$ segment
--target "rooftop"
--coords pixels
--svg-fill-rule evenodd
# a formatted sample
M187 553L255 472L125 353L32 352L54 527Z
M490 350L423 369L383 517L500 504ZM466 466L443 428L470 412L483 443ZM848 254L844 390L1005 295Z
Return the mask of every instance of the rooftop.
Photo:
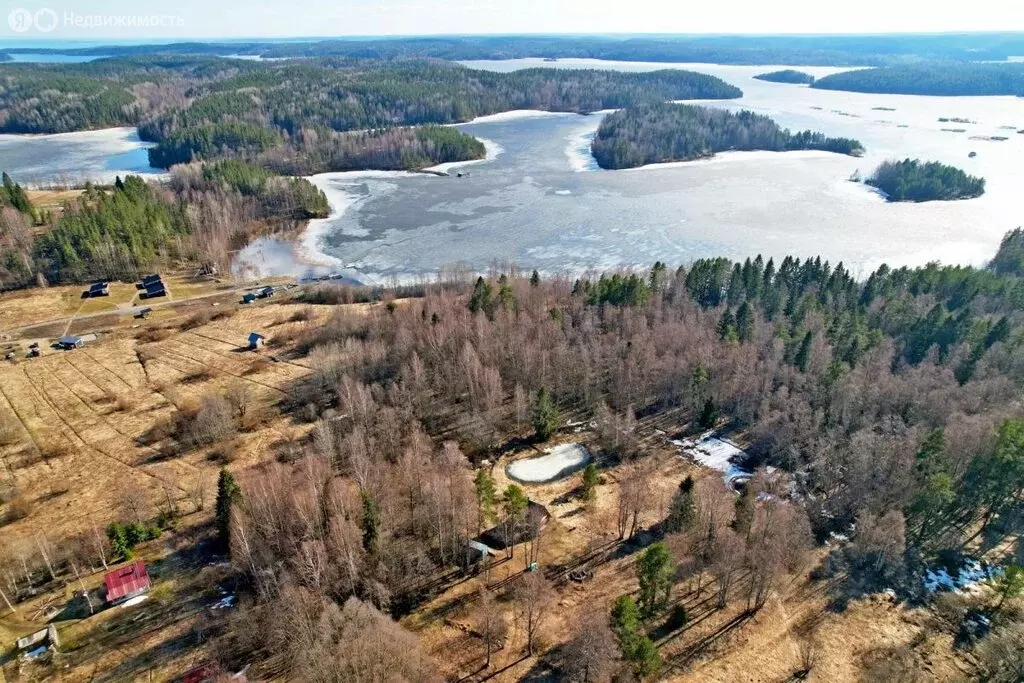
M108 573L105 577L105 582L107 593L107 600L112 602L149 587L149 577L144 563L139 560Z

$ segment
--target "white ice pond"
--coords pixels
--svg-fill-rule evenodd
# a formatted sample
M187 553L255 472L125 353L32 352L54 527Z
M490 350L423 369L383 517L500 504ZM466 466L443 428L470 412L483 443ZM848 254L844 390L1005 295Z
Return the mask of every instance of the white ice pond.
M696 440L673 440L671 443L682 448L683 452L691 457L698 463L703 466L720 471L727 485L731 485L750 478L750 472L743 468L742 463L748 456L745 452L730 441L709 435Z
M529 483L542 483L552 481L566 476L587 463L591 458L587 449L579 443L562 444L546 450L544 455L515 461L506 468L508 476L518 481Z

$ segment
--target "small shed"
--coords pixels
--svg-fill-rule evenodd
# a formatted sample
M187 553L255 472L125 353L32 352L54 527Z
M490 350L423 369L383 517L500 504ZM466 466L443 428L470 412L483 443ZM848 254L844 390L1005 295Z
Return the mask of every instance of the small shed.
M85 340L80 336L67 336L59 339L57 345L60 349L69 350L80 348L85 345Z
M139 560L108 573L105 577L106 599L109 604L117 604L146 593L150 587L150 580L144 562Z
M134 318L146 320L149 315L152 311L152 308L149 307L138 310Z
M140 295L140 298L145 299L167 296L165 284L159 281L146 286L144 293Z
M255 332L251 332L248 337L248 348L251 350L257 350L261 348L265 345L265 336Z
M245 293L242 298L241 304L251 304L256 301L257 295L253 293Z
M275 292L274 287L270 286L266 286L259 290L259 298L269 298L273 296Z
M24 637L17 639L16 644L17 649L23 652L37 649L40 647L52 647L55 649L59 647L59 639L56 627L50 623L47 627Z
M89 297L100 297L109 296L109 282L99 282L91 285L89 291Z

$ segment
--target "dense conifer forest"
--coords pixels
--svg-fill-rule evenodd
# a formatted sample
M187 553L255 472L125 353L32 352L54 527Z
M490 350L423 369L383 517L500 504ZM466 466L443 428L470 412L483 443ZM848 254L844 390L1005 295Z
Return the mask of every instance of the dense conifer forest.
M330 207L324 194L305 179L282 177L238 160L223 160L212 164L179 166L174 170L168 188L146 183L138 176L128 176L108 189L90 185L54 219L37 211L18 186L5 176L5 188L0 197L0 290L21 287L41 282L59 283L82 282L97 279L132 279L142 272L173 264L215 265L226 269L230 263L230 252L264 231L299 228L307 219L328 216Z
M765 73L754 76L755 79L770 82L794 84L810 84L815 81L815 77L805 72L790 69Z
M390 62L333 59L274 62L253 62L213 58L146 56L61 65L17 65L0 68L0 133L49 133L121 125L138 125L142 139L159 143L150 153L151 162L159 167L222 156L236 156L281 169L307 173L368 167L411 169L451 161L482 158L483 146L459 132L434 128L402 132L401 127L458 122L513 109L538 109L581 113L663 100L736 98L742 91L712 76L676 70L635 73L530 69L507 74L478 71L440 62L401 60Z
M948 96L990 96L1007 95L1024 96L1024 63L959 63L933 62L927 63L892 66L882 68L854 70L830 75L816 80L811 87L825 89L872 93Z
M865 182L885 192L889 201L897 202L901 201L920 202L926 201L968 199L980 196L985 192L985 179L972 176L957 168L936 162L922 162L916 159L906 159L902 161L884 161Z
M592 143L592 152L600 167L608 169L630 168L653 163L710 157L719 152L731 150L763 150L778 151L815 149L853 155L860 155L864 150L859 141L843 138L829 138L820 133L805 131L794 133L780 127L768 117L744 110L737 113L706 107L667 103L660 103L630 108L608 115L602 122Z

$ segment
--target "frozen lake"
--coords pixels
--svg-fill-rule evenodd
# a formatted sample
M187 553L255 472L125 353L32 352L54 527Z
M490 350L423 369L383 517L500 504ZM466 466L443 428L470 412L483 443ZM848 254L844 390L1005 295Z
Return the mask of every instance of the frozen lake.
M1024 187L1024 134L1024 101L1011 97L958 98L873 95L820 90L754 80L754 75L784 67L599 62L594 60L516 60L504 62L470 62L468 66L505 71L532 66L591 67L644 70L675 66L716 75L744 90L742 100L707 102L711 106L759 111L787 127L861 139L869 151L863 159L818 152L722 154L711 160L624 171L600 171L589 155L588 144L604 114L574 115L495 116L460 126L465 132L490 140L503 151L490 161L466 168L466 178L441 178L411 174L387 174L365 179L342 174L321 181L347 210L319 226L315 244L305 243L305 254L319 250L319 261L361 281L376 282L436 272L442 266L460 263L481 271L496 261L513 261L525 268L560 272L633 265L646 267L658 259L675 265L713 254L741 258L759 253L778 258L789 254L841 260L856 273L864 276L883 262L896 266L941 262L979 264L992 257L1003 234L1023 222L1017 188ZM869 174L882 160L907 157L942 161L987 178L987 194L976 200L891 205L865 186L849 182L852 173ZM295 272L303 267L278 258L270 272ZM838 69L800 67L820 77ZM939 118L968 118L972 124L942 123ZM1004 142L979 139L994 136L1008 137Z
M47 135L12 135L0 134L0 169L8 172L18 182L28 186L67 185L80 184L86 180L104 183L112 182L117 176L130 173L148 176L160 176L164 171L149 166L147 149L153 144L142 142L134 128L114 128L101 130Z
M501 62L470 62L469 66L503 71L536 66L567 68L601 67L633 71L678 67L713 74L743 89L742 100L706 102L709 106L756 110L791 128L857 138L868 148L864 159L823 153L727 153L710 160L621 171L596 170L587 147L603 115L500 115L461 125L461 130L488 141L489 160L460 168L463 178L404 173L326 174L313 180L326 191L336 211L330 220L318 221L297 245L265 238L241 252L238 268L254 275L338 273L373 284L434 273L443 266L459 264L483 271L496 261L552 272L649 265L658 259L676 265L707 256L815 256L842 262L862 277L884 262L894 266L939 262L981 264L993 255L1004 233L1024 223L1018 192L1024 185L1024 134L1024 100L1011 97L921 97L848 93L754 80L753 75L786 67L601 62L593 60L517 60ZM889 204L867 187L847 181L853 172L868 174L882 160L907 157L942 161L987 178L987 194L973 201ZM51 176L107 173L146 166L144 145L124 137L125 148L112 154L73 137L49 136L11 143L0 136L1 165L20 180ZM818 77L841 69L800 66ZM939 118L968 119L971 123L939 122Z

